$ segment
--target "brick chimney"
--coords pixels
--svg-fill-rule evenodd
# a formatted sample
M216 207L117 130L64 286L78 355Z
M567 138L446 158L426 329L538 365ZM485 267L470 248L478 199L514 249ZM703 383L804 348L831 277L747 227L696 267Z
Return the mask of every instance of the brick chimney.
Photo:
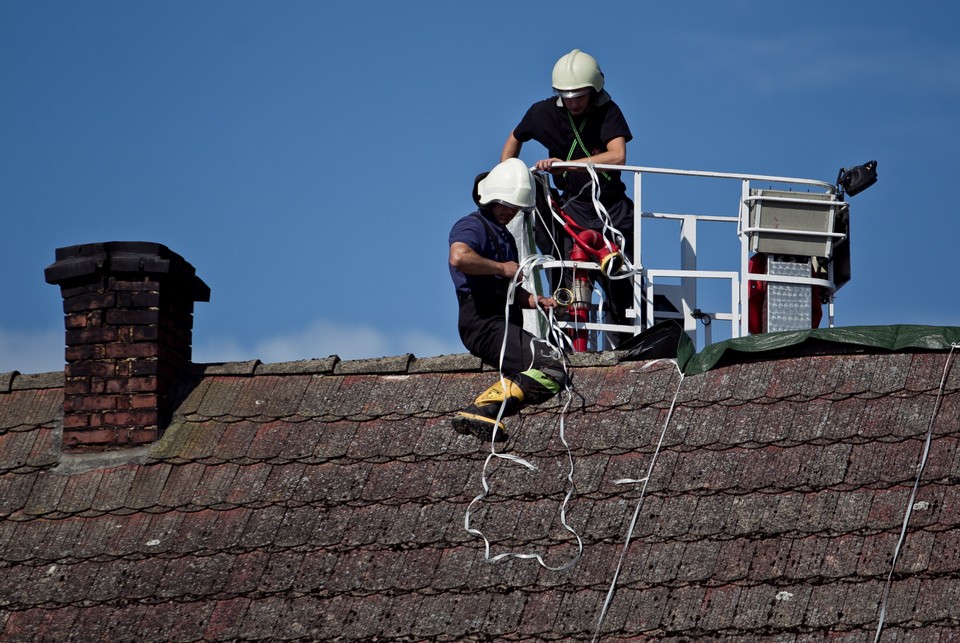
M46 282L60 286L64 307L66 332L63 449L77 451L97 451L144 445L159 438L168 423L177 386L190 371L194 301L209 302L210 288L196 276L194 267L163 245L146 242L108 242L72 246L56 250L56 262L44 269Z

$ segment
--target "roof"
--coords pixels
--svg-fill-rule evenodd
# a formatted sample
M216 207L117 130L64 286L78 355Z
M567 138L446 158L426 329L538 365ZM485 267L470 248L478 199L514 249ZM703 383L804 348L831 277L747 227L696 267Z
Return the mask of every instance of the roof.
M830 636L872 640L883 605L885 639L937 641L960 637L955 605L960 592L960 427L960 375L949 352L909 351L810 355L737 363L682 377L673 363L625 361L620 353L573 356L574 395L526 410L510 422L512 438L504 451L537 467L490 455L490 446L452 432L448 418L496 377L470 356L342 361L337 358L283 364L239 363L199 366L162 439L150 446L92 455L62 454L59 445L63 375L0 374L0 638L12 640L93 639L121 640L328 639L407 640L559 640L622 639L798 641ZM506 553L539 554L552 571L530 558L509 557L488 563L483 536L490 542L489 558ZM931 441L915 497L912 493L929 428ZM907 510L913 512L893 569L892 563Z

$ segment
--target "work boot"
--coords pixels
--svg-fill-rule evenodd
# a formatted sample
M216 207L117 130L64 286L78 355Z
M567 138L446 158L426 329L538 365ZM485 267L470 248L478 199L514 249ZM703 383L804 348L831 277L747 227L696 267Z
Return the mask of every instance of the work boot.
M524 397L523 392L518 385L509 379L505 379L496 383L479 396L471 405L459 412L453 419L452 424L455 431L464 435L472 435L483 441L489 441L502 442L508 439L503 422L497 420L498 416L504 417L516 414L521 407ZM504 392L503 381L507 386L507 393ZM501 416L501 407L503 407L503 412Z

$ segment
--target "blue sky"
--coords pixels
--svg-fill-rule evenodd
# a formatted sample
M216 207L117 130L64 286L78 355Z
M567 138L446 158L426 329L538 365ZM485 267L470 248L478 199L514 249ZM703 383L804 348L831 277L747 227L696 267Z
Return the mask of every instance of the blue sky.
M557 58L575 47L595 55L635 135L627 150L630 165L797 176L833 182L839 168L878 159L880 181L851 200L853 280L837 294L837 324L958 324L960 306L953 280L960 220L955 206L960 134L960 44L955 3L608 2L602 15L584 3L454 2L141 1L0 2L0 275L0 372L60 370L64 359L60 292L42 279L57 247L112 240L161 242L186 258L212 290L211 302L195 306L194 359L201 362L254 359L270 362L338 355L347 359L411 353L424 356L464 351L456 334L456 306L446 266L448 230L471 206L472 177L496 164L504 140L530 103L550 94L550 69ZM543 155L530 143L520 157L531 165ZM697 200L698 192L678 187L670 198Z

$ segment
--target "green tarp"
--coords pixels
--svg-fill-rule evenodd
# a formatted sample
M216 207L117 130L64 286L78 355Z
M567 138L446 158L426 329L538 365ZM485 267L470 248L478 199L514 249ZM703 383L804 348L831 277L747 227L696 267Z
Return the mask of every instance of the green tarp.
M682 372L687 375L703 373L720 364L725 364L762 357L765 352L778 357L815 353L848 352L852 349L892 351L913 350L947 351L954 345L960 346L960 327L948 327L913 325L886 325L882 326L859 326L767 333L732 339L710 345L696 353L692 343L684 333L678 337L677 358Z

